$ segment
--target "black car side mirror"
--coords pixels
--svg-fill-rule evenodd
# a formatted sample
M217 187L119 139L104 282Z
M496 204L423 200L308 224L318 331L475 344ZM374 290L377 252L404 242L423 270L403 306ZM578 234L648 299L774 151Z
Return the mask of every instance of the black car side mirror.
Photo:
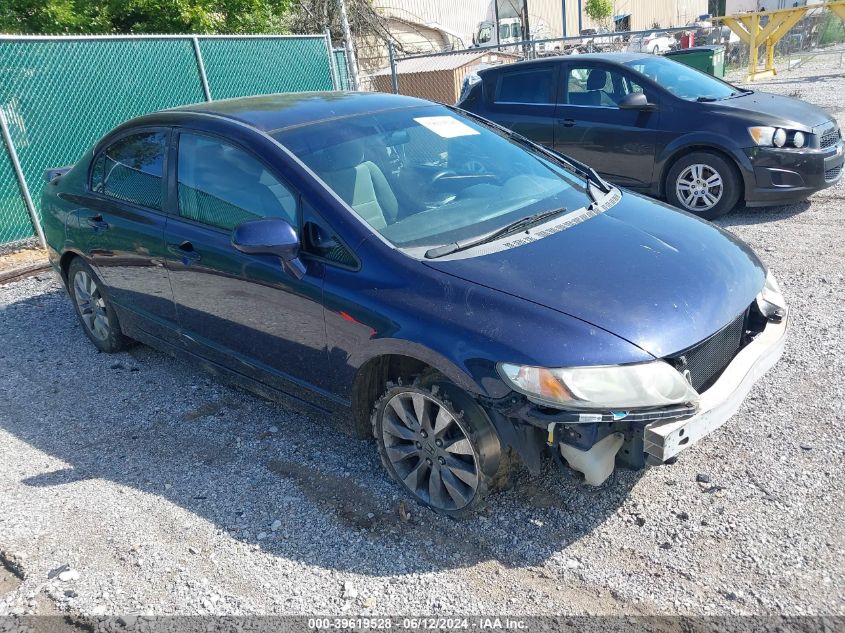
M300 242L296 230L285 220L278 218L266 218L246 221L236 226L232 234L231 242L234 248L241 252L248 254L255 254L274 255L280 258L284 268L288 273L300 280L305 274L306 268L299 258Z
M646 95L641 92L636 92L626 95L618 104L619 109L631 110L652 111L657 109L656 105L648 102Z

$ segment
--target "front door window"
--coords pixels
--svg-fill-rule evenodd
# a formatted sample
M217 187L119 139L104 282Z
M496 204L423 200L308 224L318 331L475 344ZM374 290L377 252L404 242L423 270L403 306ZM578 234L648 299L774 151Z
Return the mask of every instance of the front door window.
M611 69L587 66L581 67L575 66L570 68L566 75L566 104L573 105L617 108L619 102L631 93L638 92L644 92L642 86L632 80L626 75Z

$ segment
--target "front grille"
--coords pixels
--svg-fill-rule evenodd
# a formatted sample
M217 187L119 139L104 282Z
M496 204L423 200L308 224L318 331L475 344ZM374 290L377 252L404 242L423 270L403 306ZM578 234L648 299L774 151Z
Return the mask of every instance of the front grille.
M827 181L832 181L838 178L842 174L843 167L841 164L840 166L826 170L824 173L824 179Z
M689 371L689 379L691 384L699 393L710 387L717 379L743 346L747 310L732 322L713 335L677 356L670 359L680 372Z
M838 143L841 138L841 131L837 128L829 130L822 135L820 139L820 148L825 149L830 147Z

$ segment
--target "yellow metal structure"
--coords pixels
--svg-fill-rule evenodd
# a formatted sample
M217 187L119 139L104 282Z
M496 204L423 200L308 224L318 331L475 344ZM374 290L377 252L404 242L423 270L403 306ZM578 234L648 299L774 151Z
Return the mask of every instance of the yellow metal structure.
M769 77L777 73L774 63L774 53L776 45L809 10L828 9L845 21L845 0L837 0L833 2L821 3L771 11L746 13L716 18L730 28L749 48L750 53L748 81ZM763 71L759 69L759 47L765 45L765 63Z

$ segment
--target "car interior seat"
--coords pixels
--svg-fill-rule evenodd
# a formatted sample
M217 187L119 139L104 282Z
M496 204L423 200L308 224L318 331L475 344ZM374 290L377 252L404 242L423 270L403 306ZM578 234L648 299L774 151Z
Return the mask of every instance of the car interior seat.
M382 170L373 161L365 160L363 144L358 139L337 144L330 149L319 150L314 153L312 164L323 180L336 192L339 197L348 203L359 216L377 230L383 229L396 220L398 212L398 202Z
M598 106L603 104L602 96L604 87L607 80L607 72L600 69L591 69L586 80L586 92L569 92L569 103L575 105Z

